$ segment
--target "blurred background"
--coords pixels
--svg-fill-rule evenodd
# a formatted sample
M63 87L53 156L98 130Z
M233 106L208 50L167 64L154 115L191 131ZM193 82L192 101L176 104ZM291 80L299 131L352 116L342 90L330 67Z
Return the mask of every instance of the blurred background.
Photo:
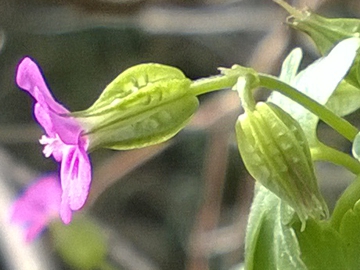
M236 63L275 75L279 73L281 62L292 48L299 46L304 49L303 67L319 56L305 35L294 32L285 25L287 13L270 0L0 0L0 223L0 269L73 269L88 268L73 262L88 258L79 256L98 244L96 238L90 236L94 231L100 235L105 246L107 266L99 269L132 269L136 270L179 269L238 269L243 259L245 229L252 196L253 180L246 173L235 144L234 125L236 118L242 111L237 94L229 90L202 96L200 109L186 129L167 143L134 151L119 151L100 150L91 154L94 177L90 196L83 211L86 221L73 229L86 231L88 222L96 227L89 229L89 237L74 237L46 232L31 245L23 245L20 234L8 223L8 208L15 196L38 175L58 169L53 159L45 159L38 141L42 132L33 119L31 111L33 100L17 88L14 82L16 65L26 54L38 62L55 97L71 111L78 111L90 106L109 82L128 67L144 62L155 62L178 67L191 79L218 74L217 67L230 67ZM298 8L307 6L325 16L356 17L360 14L360 4L357 0L302 1L289 1ZM334 201L352 176L336 167L321 163L318 168L319 178L328 180L322 187L330 203ZM319 132L328 143L349 152L350 146L322 124ZM264 100L268 93L259 91L257 97ZM354 123L359 116L353 113L348 119ZM71 250L70 255L64 255L63 249Z

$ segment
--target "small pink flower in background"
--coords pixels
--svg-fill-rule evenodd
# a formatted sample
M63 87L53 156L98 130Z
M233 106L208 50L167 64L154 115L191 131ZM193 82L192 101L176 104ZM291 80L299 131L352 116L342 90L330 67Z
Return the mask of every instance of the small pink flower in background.
M14 203L11 210L11 222L18 224L24 227L25 233L25 238L26 242L32 242L43 230L49 224L51 220L59 217L59 213L61 200L61 195L62 191L58 177L55 175L48 175L38 179L24 191Z
M47 86L39 68L35 62L27 57L20 62L17 70L16 81L19 87L26 91L35 99L34 112L34 116L45 132L39 141L44 147L43 152L46 157L52 156L56 161L60 163L60 174L62 193L60 215L64 223L68 224L71 221L72 211L80 209L84 204L88 195L91 181L91 164L87 151L89 144L88 138L82 134L83 129L76 119L68 115L69 111L60 104L54 99Z

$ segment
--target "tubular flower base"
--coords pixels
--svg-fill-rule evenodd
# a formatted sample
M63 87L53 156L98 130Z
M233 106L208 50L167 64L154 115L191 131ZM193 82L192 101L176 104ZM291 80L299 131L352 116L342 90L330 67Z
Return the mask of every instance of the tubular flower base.
M34 115L37 121L44 129L45 133L39 141L44 147L43 153L47 157L53 156L56 161L60 163L60 174L62 193L60 212L61 219L67 224L71 221L72 211L79 210L84 204L88 195L91 181L91 164L87 152L89 141L87 137L83 135L83 128L74 117L67 116L71 113L54 99L49 90L38 66L30 58L26 57L20 62L17 70L16 81L19 87L28 92L35 100L34 111Z
M305 134L298 123L288 114L279 107L269 102L267 103L259 102L253 111L248 110L238 118L236 125L236 131L239 150L245 165L250 174L260 183L290 205L297 213L302 223L302 232L305 228L306 220L310 217L318 220L329 215L327 206L319 190L314 170L309 147Z
M11 212L11 222L24 226L25 236L25 242L32 242L50 222L51 220L59 217L60 204L62 191L60 185L58 177L55 175L50 175L39 178L27 188L13 204Z

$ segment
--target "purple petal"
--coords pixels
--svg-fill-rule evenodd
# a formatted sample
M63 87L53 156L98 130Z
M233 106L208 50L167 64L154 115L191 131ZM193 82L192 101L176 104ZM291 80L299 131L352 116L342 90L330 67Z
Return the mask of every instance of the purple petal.
M58 177L54 175L49 175L38 179L33 185L32 183L25 191L14 203L12 208L11 219L12 222L22 225L24 228L26 237L26 241L31 241L43 230L50 220L58 215L60 204L62 190L61 189Z
M74 145L78 143L79 137L82 130L82 127L78 124L74 118L68 117L64 117L53 112L47 106L43 106L39 103L35 103L34 112L35 117L38 122L44 129L47 135L54 138L56 134L59 136L64 143Z
M27 243L31 242L44 230L47 225L47 220L43 220L41 221L37 220L37 222L32 223L30 227L27 228L27 232L25 234L25 240Z
M63 192L63 202L65 199L68 203L71 210L77 210L81 208L84 204L87 198L89 191L91 180L91 165L90 160L84 148L80 146L74 146L69 148L67 152L63 151L63 159L61 165L61 180Z
M46 133L49 137L55 137L56 132L54 127L53 124L48 107L44 107L39 104L41 103L36 103L34 107L34 115L39 124L43 127Z
M31 94L36 101L34 112L35 117L39 123L45 130L48 136L53 137L56 132L62 141L68 144L76 144L82 129L78 122L73 117L65 117L64 114L68 114L70 112L56 101L51 94L46 84L39 68L30 58L26 57L19 64L17 72L16 81L19 87Z
M61 114L65 114L69 111L66 109L56 101L51 94L47 86L39 68L35 62L31 58L26 57L19 63L17 71L16 80L19 87L28 92L32 95L34 99L42 105L47 105L50 109L56 113Z
M64 194L67 194L63 192L61 204L60 211L60 216L64 224L68 224L71 222L72 216L72 211L69 206L68 197L68 196Z

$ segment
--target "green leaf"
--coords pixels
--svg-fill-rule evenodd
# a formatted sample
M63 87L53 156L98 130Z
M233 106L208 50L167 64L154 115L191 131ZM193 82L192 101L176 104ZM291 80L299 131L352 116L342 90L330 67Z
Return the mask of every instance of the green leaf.
M355 111L360 108L360 89L350 84L343 80L338 86L333 94L326 103L326 107L333 111L335 113L340 116L344 116L349 114Z
M359 254L360 246L360 178L358 175L352 184L345 190L338 200L331 218L331 226L340 233L340 235L345 247L347 256L346 259L348 263L349 267L348 269L355 270L360 269L360 258Z
M292 82L298 72L298 69L302 59L302 52L301 48L294 48L289 54L283 62L281 72L279 76L280 80L288 84Z
M293 214L293 210L285 204L274 194L259 184L256 185L255 197L253 202L246 234L245 253L245 269L250 270L283 270L290 269L305 270L307 269L300 257L301 252L298 243L295 232L286 221L290 221Z
M356 38L350 38L341 42L326 56L316 61L298 74L290 81L290 85L321 104L325 104L329 99L338 85L344 77L351 66L353 62L360 44L360 39ZM290 114L293 118L297 120L303 129L308 139L310 146L316 145L317 141L316 132L316 128L318 121L318 117L313 114L300 105L279 93L273 92L268 100L276 104ZM284 65L281 74L293 73L293 69L291 65ZM290 68L290 71L285 70Z
M344 270L351 269L360 269L358 268L348 268L348 261L346 255L346 251L343 240L338 232L334 229L325 221L315 221L309 218L305 231L301 232L299 223L293 226L301 249L301 258L309 270L338 269Z
M333 212L331 218L331 225L337 230L339 230L343 217L348 210L353 208L353 207L360 198L360 176L357 176L357 177L346 189L337 201Z
M360 201L357 201L353 207L353 208L348 210L343 217L340 226L340 233L344 242L346 248L347 254L347 261L349 265L349 269L354 270L360 269L360 258L359 254L360 246Z
M313 270L334 269L351 270L360 268L348 268L351 264L348 260L348 251L345 246L347 244L344 237L326 221L316 221L310 218L307 222L305 230L301 232L301 223L298 219L292 218L293 211L276 196L265 188L258 184L256 187L256 191L254 200L250 214L246 238L245 255L245 269L250 270L271 270L304 269ZM357 243L358 238L353 241ZM349 237L351 232L349 228Z

